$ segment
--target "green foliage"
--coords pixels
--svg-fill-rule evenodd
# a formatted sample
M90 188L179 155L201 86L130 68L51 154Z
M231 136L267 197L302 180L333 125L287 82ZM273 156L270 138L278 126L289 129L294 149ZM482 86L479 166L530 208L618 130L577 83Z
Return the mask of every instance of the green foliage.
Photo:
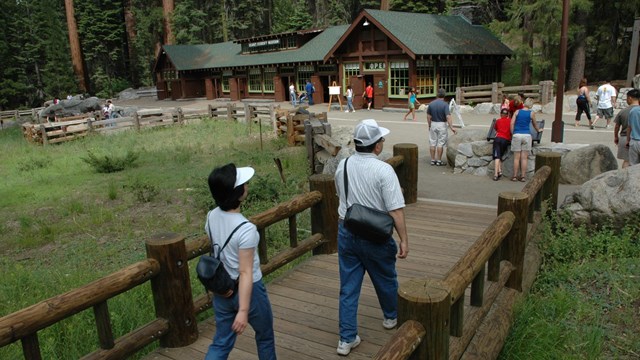
M138 154L132 151L127 151L126 155L116 155L112 154L100 156L96 156L93 152L89 150L86 157L81 158L84 162L88 164L98 173L111 173L121 171L129 167L133 166L135 161L139 158Z
M598 230L590 230L585 227L574 227L568 219L559 219L545 224L539 244L543 255L543 265L531 293L516 309L516 321L501 354L500 359L628 359L635 358L640 344L640 325L637 300L640 296L640 282L636 281L640 266L640 243L638 239L639 227L636 222L618 231L606 227Z
M133 193L138 202L143 203L147 203L153 201L159 193L159 190L157 186L151 183L141 181L140 179L135 179L128 187Z
M172 16L173 29L175 36L176 44L199 44L203 43L203 30L208 26L207 21L207 14L196 6L193 0L186 0L178 3Z

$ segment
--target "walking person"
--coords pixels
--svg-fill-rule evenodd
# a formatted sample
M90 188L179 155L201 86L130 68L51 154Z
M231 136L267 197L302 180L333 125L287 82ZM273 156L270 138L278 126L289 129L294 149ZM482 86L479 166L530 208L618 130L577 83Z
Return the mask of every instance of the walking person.
M591 100L589 94L589 90L587 86L587 79L583 78L580 82L578 90L578 96L576 100L577 109L577 113L575 119L575 127L579 127L580 122L582 113L584 112L589 122L590 127L592 124L592 120L590 110L590 106Z
M420 105L419 101L417 100L416 95L415 88L411 87L409 90L408 97L408 109L409 109L407 114L405 114L403 120L406 120L407 116L411 114L412 116L413 121L416 121L416 117L415 110L416 104Z
M628 124L627 133L626 146L629 151L629 163L631 167L640 163L640 106L634 106L629 112ZM636 91L638 89L633 89Z
M297 93L296 88L294 82L291 82L289 87L290 99L293 106L296 106L297 104Z
M371 83L369 82L362 96L365 100L367 104L367 110L371 110L373 99L374 94L373 93L373 88Z
M501 117L495 122L494 127L496 134L494 139L492 156L494 160L494 175L493 180L498 181L502 176L502 157L506 152L511 140L511 120L508 116L509 109L504 107L501 111Z
M531 99L528 99L525 105L523 103L523 108L516 111L511 120L510 128L512 135L511 150L514 154L514 158L513 175L510 181L517 181L526 182L526 176L528 164L528 156L532 147L532 138L530 130L530 124L533 126L536 132L541 132L537 125L535 113L530 110L531 105ZM521 172L521 176L517 175Z
M249 324L255 332L258 358L262 360L276 359L272 309L263 281L257 249L260 237L255 225L250 223L240 211L241 204L245 201L248 195L248 182L254 174L254 169L250 167L237 168L233 163L214 169L209 176L208 181L211 194L218 206L207 214L205 230L213 243L213 250L220 251L220 259L231 278L237 281L236 291L225 295L214 294L213 307L215 312L216 330L212 343L209 347L205 359L210 360L227 359L234 346L237 336L243 333ZM227 238L229 238L228 244L224 246Z
M606 128L610 128L610 123L613 117L614 112L613 105L616 100L616 92L615 88L611 85L609 80L606 80L605 83L598 88L596 93L596 97L598 101L596 117L594 122L590 126L591 130L595 128L595 123L601 118L606 118Z
M353 90L351 85L348 85L347 88L345 95L347 100L347 108L345 112L355 112L355 109L353 105Z
M437 95L437 99L430 103L427 109L427 119L429 130L429 138L431 161L431 165L442 166L446 165L442 161L443 148L448 143L448 129L451 129L455 135L457 131L453 128L449 105L444 99L446 94L445 89L439 88Z
M355 127L354 138L357 153L339 163L335 176L336 189L339 197L338 249L340 281L339 312L339 329L340 337L337 349L338 355L348 355L352 349L358 346L362 340L358 334L358 305L364 274L368 273L376 292L383 315L382 326L386 329L393 329L397 324L398 308L398 282L396 268L396 258L406 258L408 254L408 239L404 215L405 204L399 182L393 167L377 158L383 149L384 137L389 134L389 130L379 126L374 119L363 120ZM400 240L398 245L391 236L383 243L374 242L367 238L355 234L345 227L343 222L348 206L355 203L386 212L393 218L395 228ZM348 180L348 200L345 189L345 163Z
M629 149L626 145L627 141L628 131L629 116L632 109L639 106L640 100L640 90L636 89L633 89L627 92L627 101L628 107L619 112L614 119L614 143L618 146L617 159L623 160L622 168L626 168L630 165L629 160Z

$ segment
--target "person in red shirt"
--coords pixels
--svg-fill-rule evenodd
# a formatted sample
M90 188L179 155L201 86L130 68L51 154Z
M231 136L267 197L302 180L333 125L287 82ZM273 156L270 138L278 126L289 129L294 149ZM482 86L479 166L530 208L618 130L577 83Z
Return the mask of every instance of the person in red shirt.
M510 99L509 108L509 112L508 114L511 118L516 111L524 108L524 94L520 93L511 100Z
M371 108L373 99L373 88L371 83L369 82L362 96L366 99L368 110L372 109Z
M494 127L496 134L493 144L494 173L493 181L498 181L502 176L502 157L510 143L511 139L511 130L510 128L511 120L508 114L508 109L504 108L501 111L501 117L495 122Z

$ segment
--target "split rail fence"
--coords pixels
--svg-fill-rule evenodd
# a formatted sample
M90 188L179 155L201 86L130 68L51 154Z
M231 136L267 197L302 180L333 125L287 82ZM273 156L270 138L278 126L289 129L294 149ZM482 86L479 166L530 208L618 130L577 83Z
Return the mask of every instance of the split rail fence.
M542 81L537 85L511 86L504 86L504 84L495 82L491 84L462 87L456 87L456 103L459 105L467 105L471 103L476 104L489 102L495 104L501 103L503 99L503 95L515 95L520 93L524 93L525 98L531 98L535 101L544 105L553 101L554 81Z

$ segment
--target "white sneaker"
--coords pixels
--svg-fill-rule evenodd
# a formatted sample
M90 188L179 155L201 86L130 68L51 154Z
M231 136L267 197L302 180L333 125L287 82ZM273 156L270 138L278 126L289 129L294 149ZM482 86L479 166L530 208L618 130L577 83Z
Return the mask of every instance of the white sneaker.
M606 129L609 129L611 126L612 125L606 125Z
M339 341L338 347L337 348L337 352L339 355L343 355L345 356L349 354L351 350L359 345L361 341L360 337L357 334L356 337L353 342L347 342Z
M384 319L383 323L382 323L384 328L387 329L392 329L396 327L397 325L397 318L393 319Z
M348 113L349 111L350 110L346 110L345 113Z

